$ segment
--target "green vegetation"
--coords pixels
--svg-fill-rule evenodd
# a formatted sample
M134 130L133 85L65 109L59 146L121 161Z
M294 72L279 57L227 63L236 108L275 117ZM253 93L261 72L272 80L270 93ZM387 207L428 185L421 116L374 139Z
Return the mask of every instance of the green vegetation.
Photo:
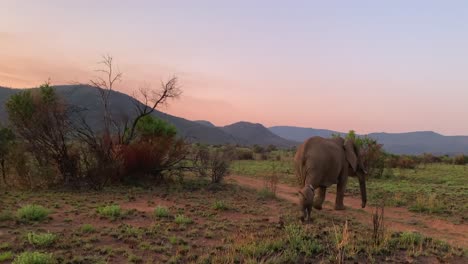
M13 260L13 253L11 251L7 251L7 252L0 253L0 263L11 260Z
M14 259L13 264L53 264L57 263L55 258L54 258L53 254L50 254L38 252L24 252L18 256Z
M120 205L106 205L108 206L99 207L97 210L98 214L104 217L114 220L122 216L122 211Z
M164 218L169 216L169 212L168 208L161 206L157 206L154 210L154 215L159 218Z
M193 220L192 219L187 217L183 215L177 215L175 218L175 223L183 225L189 224L193 223Z
M48 216L49 214L49 210L40 205L30 204L24 206L17 211L17 215L19 219L30 221L41 221L45 220Z
M96 231L95 227L93 225L89 224L84 224L80 227L82 228L80 229L82 233L92 233Z
M27 234L27 239L30 244L37 247L46 247L50 246L56 241L57 237L55 234L49 233L38 234L33 232L31 232Z
M219 200L215 201L212 207L213 209L222 211L229 210L229 206L222 200Z
M468 187L466 184L467 166L440 164L429 164L415 169L393 169L389 178L381 179L371 179L367 181L368 197L369 203L372 205L384 201L387 206L402 206L407 207L412 211L423 213L435 214L451 218L457 221L468 218ZM348 182L348 191L357 195L359 194L359 183L351 178Z

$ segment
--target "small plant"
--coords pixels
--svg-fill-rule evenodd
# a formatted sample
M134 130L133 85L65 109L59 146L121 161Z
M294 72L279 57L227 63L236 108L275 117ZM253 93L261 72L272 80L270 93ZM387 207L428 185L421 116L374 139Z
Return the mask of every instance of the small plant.
M122 215L122 211L120 205L107 205L109 206L99 207L97 210L97 211L101 216L114 220L118 218Z
M346 257L346 252L347 244L348 246L350 240L350 236L348 228L348 221L346 221L343 227L341 234L340 233L337 227L334 225L335 242L336 248L338 252L336 257L337 263L345 263Z
M422 245L424 239L422 235L418 233L410 232L403 232L398 239L398 243L400 247L400 248L407 249L414 249L419 246L423 246Z
M57 237L55 234L50 233L38 234L33 232L29 232L27 236L28 242L32 245L36 246L37 247L46 247L50 246L55 242Z
M84 233L91 233L95 232L95 230L94 226L93 226L90 224L83 224L81 227L81 232Z
M164 218L169 216L169 211L167 207L159 206L157 206L154 210L154 215L159 218Z
M30 221L42 221L46 219L50 212L45 208L42 206L33 204L29 204L24 206L17 211L17 215L19 219Z
M25 252L15 258L13 262L13 264L53 264L57 263L56 260L52 254L37 252Z
M175 218L175 223L180 224L189 224L193 223L193 220L189 218L184 216L185 215L177 215Z
M14 259L13 258L13 253L11 251L7 251L7 252L0 253L0 263L3 262L10 260Z
M379 246L383 241L385 232L384 221L384 206L379 206L381 207L376 207L374 211L373 212L372 219L373 227L373 231L372 235L374 244L375 246Z
M229 207L224 201L218 200L219 201L215 201L212 207L212 208L216 210L220 210L224 211L229 209Z

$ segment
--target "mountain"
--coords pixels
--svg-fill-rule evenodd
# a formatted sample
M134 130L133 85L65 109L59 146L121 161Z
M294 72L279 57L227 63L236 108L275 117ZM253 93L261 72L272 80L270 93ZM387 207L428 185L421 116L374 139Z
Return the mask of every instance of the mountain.
M208 121L204 120L194 120L196 121L192 121L209 127L216 127L214 124Z
M241 140L244 144L249 145L257 144L259 145L266 146L271 144L280 147L291 147L299 144L291 140L287 140L273 133L268 129L261 124L255 123L257 124L246 122L238 122L227 126L221 127L222 130L232 135Z
M200 142L210 144L238 143L239 140L218 128L208 126L182 118L166 114L159 111L154 111L153 116L163 119L174 125L177 129L179 134L183 137L196 142ZM62 85L54 87L58 93L65 98L68 103L74 105L88 109L86 118L91 127L98 128L101 126L102 108L98 92L95 88L85 85ZM110 97L111 111L114 117L121 118L127 118L135 115L135 103L135 99L123 93L113 91ZM0 120L4 123L7 119L7 114L5 110L5 103L10 96L22 90L19 89L12 89L0 87Z
M174 116L158 111L154 111L153 116L160 118L174 125L177 129L179 135L193 142L197 142L209 144L230 144L251 145L255 144L264 145L275 145L279 147L288 147L294 145L289 141L281 138L275 135L263 126L254 129L250 126L246 126L244 131L242 127L239 127L235 124L221 128L214 126L211 122L202 120L192 121L182 118ZM59 85L54 87L58 93L70 104L87 109L86 114L86 120L92 128L99 129L102 125L102 114L103 110L98 92L95 88L87 85ZM126 119L133 117L135 114L135 104L142 104L133 98L123 93L117 91L113 91L110 97L110 111L115 118ZM5 108L5 104L10 96L21 91L21 89L12 89L0 87L0 122L7 122L7 114ZM251 139L248 135L252 135Z
M463 153L468 154L468 136L446 136L430 131L417 131L419 132L399 133L371 133L367 135L382 144L384 149L390 153L415 155L425 153L431 153L439 155L447 154L451 155ZM286 139L302 142L308 138L314 136L330 137L333 134L339 134L344 135L344 133L330 130L287 126L276 126L269 128L270 131Z
M270 131L279 136L283 138L299 142L302 142L309 138L309 137L316 136L326 137L327 138L332 136L332 134L337 134L344 135L344 133L339 132L330 130L322 129L307 128L290 126L274 126L269 128Z

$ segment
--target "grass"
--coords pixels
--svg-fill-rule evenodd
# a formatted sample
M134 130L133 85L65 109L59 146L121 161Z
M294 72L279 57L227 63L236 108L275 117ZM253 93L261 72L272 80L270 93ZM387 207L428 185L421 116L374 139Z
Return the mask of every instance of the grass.
M83 224L80 229L82 233L92 233L96 231L95 227L93 225L89 224Z
M49 233L44 233L40 234L32 232L31 232L27 234L27 239L30 244L37 247L48 247L52 245L56 241L57 237L55 234Z
M406 259L406 253L416 263L435 259L446 262L465 262L457 256L464 255L463 251L447 244L426 238L418 239L417 235L389 232L377 250L372 240L372 226L349 220L348 235L351 239L347 245L337 247L343 240L344 219L340 216L323 212L315 216L313 224L303 226L298 219L298 207L280 199L261 200L258 192L229 183L224 184L215 189L209 184L190 178L183 182L155 185L150 189L138 191L134 201L127 202L128 187L110 187L98 192L94 191L71 192L65 191L11 192L7 194L1 193L2 210L15 212L17 204L26 201L32 204L41 204L47 208L54 208L54 218L42 223L25 224L21 221L7 221L0 224L0 232L9 234L0 245L0 253L8 258L4 263L10 263L26 250L19 263L30 263L34 253L39 263L101 263L297 263L336 263L338 251L344 249L348 262L367 263L381 263ZM95 213L96 208L102 208L106 205L124 203L131 208L144 205L148 210L126 210L124 219L111 223L99 213ZM48 240L46 230L54 230L55 241ZM30 232L32 241L42 241L30 244L26 237ZM339 240L334 235L334 225L338 227ZM229 214L218 212L230 207ZM63 223L66 218L74 220L68 224ZM171 204L170 209L157 204ZM71 228L56 228L64 225Z
M193 223L193 220L190 218L183 215L177 215L175 218L175 223L182 225L190 224Z
M406 207L411 211L436 215L446 217L456 222L459 222L468 218L468 186L466 183L466 176L468 172L468 166L440 164L429 164L424 167L420 167L415 170L411 169L394 169L392 178L385 179L368 179L367 184L368 201L372 205L378 204L384 199L387 206L399 206ZM359 188L358 181L351 179L348 182L348 191L357 195L359 194Z
M44 253L38 252L34 251L36 252L25 252L19 255L14 259L13 264L53 264L57 263L56 259L54 258L53 254Z
M0 253L0 263L3 262L11 260L13 260L13 253L11 251L7 251L7 252Z
M22 220L33 221L37 221L39 222L45 220L48 216L50 212L49 210L40 205L30 204L28 204L19 209L18 208L17 214L18 218Z
M9 221L14 219L14 216L12 212L10 211L1 211L0 214L0 222L2 222Z
M98 207L97 210L98 214L102 216L103 217L114 220L122 216L122 211L120 205L106 205L108 206Z
M159 218L166 218L170 216L169 211L167 207L159 206L157 206L154 210L154 215Z
M229 210L230 207L229 206L227 203L221 200L217 200L217 202L216 200L212 206L213 209L216 210L224 211Z

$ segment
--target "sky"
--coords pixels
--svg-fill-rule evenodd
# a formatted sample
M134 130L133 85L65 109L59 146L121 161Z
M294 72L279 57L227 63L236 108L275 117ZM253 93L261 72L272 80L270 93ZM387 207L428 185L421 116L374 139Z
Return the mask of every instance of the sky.
M159 87L161 81L177 75L183 92L181 97L160 110L192 120L203 119L218 125L225 125L242 120L271 126L286 125L330 129L342 131L353 129L360 133L381 132L434 131L447 135L468 135L468 1L276 1L272 0L204 1L123 1L0 0L0 86L21 88L37 86L50 78L52 84L70 84L78 82L87 82L95 76L102 55L110 53L124 78L118 87L120 91L130 93L142 86Z

